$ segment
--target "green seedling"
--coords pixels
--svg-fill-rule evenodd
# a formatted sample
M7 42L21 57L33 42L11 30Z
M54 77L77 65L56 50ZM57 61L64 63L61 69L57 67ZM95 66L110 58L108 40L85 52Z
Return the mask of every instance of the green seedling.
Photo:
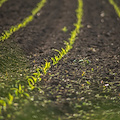
M63 33L64 32L67 32L68 30L66 26L62 28Z
M66 51L63 47L61 50L62 51L60 51L56 49L55 51L59 53L58 56L58 58L56 56L57 59L56 60L58 59L58 62L66 53Z
M90 85L91 83L88 81L85 82Z
M6 107L7 105L5 100L0 100L0 115L2 111L2 108L5 112L6 111Z
M8 0L0 0L0 7L1 7L3 3L7 1Z
M68 44L66 46L66 50L65 48L66 52L67 52L72 49L72 45Z
M35 13L36 15L38 11L39 12L47 1L48 0L42 0L36 5L38 6L34 9L33 9L31 13L33 14L27 17L20 23L16 25L11 27L10 30L5 30L2 34L1 32L2 36L0 36L0 41L3 41L9 38L13 33L17 31L21 28L26 27L26 25L34 19ZM20 85L22 84L17 85L18 84L14 85L17 87L9 89L14 91L15 92L11 94L10 92L9 95L9 96L4 99L6 100L0 100L0 115L2 114L1 112L2 110L6 111L6 107L8 102L8 106L12 105L14 99L21 97L19 96L23 97L23 95L28 96L26 97L30 97L29 94L24 91L24 86ZM37 69L37 74L35 73L33 74L32 79L28 79L28 87L26 88L29 88L33 90L34 89L34 85L33 82L37 83L35 82L37 82L36 76L38 79L39 80L41 79L37 77L41 77L40 76L40 73ZM0 8L4 2L8 0L0 0ZM1 115L0 118L2 117Z
M72 45L74 42L77 35L76 28L75 30L71 32L71 38L69 38L70 45Z
M72 45L74 44L75 40L77 37L77 35L80 31L79 30L81 26L81 24L83 13L83 8L82 10L83 5L83 1L82 0L78 0L79 5L78 3L78 9L76 11L77 21L78 22L74 24L75 28L71 33L71 37L67 40L69 40L69 42L65 41L64 43L66 44L66 48L64 50L63 47L61 51L55 49L55 51L56 51L60 54L56 55L55 55L54 59L53 57L51 58L53 62L53 65L57 64L60 59L65 55L66 55L69 50L72 49ZM65 26L63 29L64 30L66 30Z
M116 3L115 4L114 0L109 0L110 4L113 5L114 8L118 16L120 17L120 9Z
M61 51L60 51L56 49L53 49L60 54L58 55L62 58L66 53L65 49L62 48Z
M17 85L16 84L16 88L12 88L10 89L15 91L15 96L18 97L19 97L19 94L22 98L25 94L25 96L29 97L29 94L24 91L24 85L23 87L21 84Z
M28 78L28 81L29 89L32 90L35 88L35 85L34 81L30 78Z
M78 24L74 24L74 25L76 28L76 32L79 33L79 28L80 30L81 25L79 25L79 21L78 20Z
M79 31L81 24L82 17L83 13L83 2L82 0L78 0L78 8L76 12L77 19L77 23L75 24L75 28L71 33L71 37L70 37L68 42L66 42L66 46L64 50L62 47L61 51L55 50L59 53L57 56L56 54L54 58L50 58L53 60L53 65L57 64L60 59L62 59L63 56L67 54L67 52L71 49L73 44L75 41L76 37L79 32ZM32 13L33 14L29 16L23 20L23 22L15 26L12 26L10 30L6 31L4 31L4 34L3 32L1 38L0 36L0 41L4 41L4 40L9 38L13 33L21 28L26 26L29 22L33 20L34 16L44 5L46 1L47 0L41 0L41 1L35 9L33 9ZM36 86L37 81L42 79L39 77L41 77L40 68L45 75L46 75L46 74L50 68L51 66L50 62L47 62L46 60L45 65L42 65L42 67L37 69L37 71L35 74L34 72L32 77L28 77L27 79L28 83L27 89L33 90ZM12 105L13 100L16 99L16 95L18 98L20 94L21 98L23 95L28 96L30 95L28 94L24 91L25 87L20 84L15 86L17 87L16 88L12 88L10 89L15 91L15 95L14 92L12 95L10 92L8 99L7 99L9 104ZM4 108L5 111L6 109L6 101L2 100L1 99L0 103ZM41 89L40 90L41 92Z
M57 64L59 60L58 58L59 57L55 55L54 59L53 57L51 58L53 62L53 65Z
M64 51L66 51L65 55L71 48L72 50L72 45L70 45L70 43L66 41L63 42L66 44L66 47Z
M51 66L49 61L48 63L46 59L45 62L46 60L45 65L42 65L41 69L44 74L46 75L47 72L50 68Z
M34 82L31 82L35 84L37 81L37 77L31 76L28 78L28 81L32 81Z
M38 13L39 12L47 1L48 0L43 0L37 4L37 7L32 10L32 15L35 16L37 12Z
M35 87L35 84L39 81L41 81L41 77L40 79L41 74L39 70L39 68L36 69L37 72L32 74L34 75L32 76L27 76L27 79L29 87L32 91Z
M62 48L61 51L62 54L65 55L67 53L65 49Z
M37 77L38 81L41 81L41 77L40 79L41 74L39 68L36 69L37 72L35 73L33 73L33 77L34 75L36 79Z
M62 58L66 53L65 49L62 48L61 51L60 51L56 49L53 49L60 54L56 55L55 55L54 59L53 57L51 58L53 62L53 66L54 65L58 63L61 58L62 60Z
M58 61L57 61L52 57L51 60L52 58L53 64L54 65L58 63Z
M9 98L7 98L7 101L8 105L12 105L13 101L13 97L14 99L13 94L12 96L9 92Z

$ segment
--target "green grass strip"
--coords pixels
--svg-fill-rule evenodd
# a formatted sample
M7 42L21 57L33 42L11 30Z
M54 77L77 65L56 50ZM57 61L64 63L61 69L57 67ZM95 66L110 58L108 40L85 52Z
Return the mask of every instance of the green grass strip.
M114 0L109 0L110 4L113 5L114 8L118 16L120 17L120 9L116 3L115 4Z
M0 7L1 7L3 3L7 1L8 0L0 0Z
M37 7L33 9L31 13L33 14L29 16L24 19L23 22L11 27L10 30L5 30L2 34L2 36L0 36L0 41L3 41L9 38L13 33L17 31L21 28L25 27L27 24L33 20L35 15L40 11L46 2L48 0L41 0L37 5Z

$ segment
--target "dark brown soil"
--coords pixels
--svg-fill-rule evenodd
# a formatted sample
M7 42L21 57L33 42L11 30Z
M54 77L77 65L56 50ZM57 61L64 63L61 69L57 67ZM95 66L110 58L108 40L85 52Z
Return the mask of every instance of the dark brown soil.
M42 60L48 56L52 56L54 52L52 49L54 49L54 48L59 50L60 48L64 47L64 40L67 40L69 37L70 31L74 29L73 23L76 23L75 9L77 9L77 0L72 1L74 0L67 1L63 0L59 1L50 1L48 0L48 1L44 8L40 11L40 15L36 15L34 20L25 28L20 29L20 30L13 35L10 39L16 41L25 52L28 55L33 55L32 58L36 60L37 64L41 62ZM83 24L83 28L81 29L81 33L78 40L76 40L75 46L76 44L77 46L79 42L80 52L81 50L80 55L86 57L91 57L97 58L96 54L100 57L106 58L106 57L112 55L110 54L115 55L119 57L120 50L119 45L120 47L119 38L119 26L120 28L119 21L120 21L115 12L113 8L108 2L104 1L99 2L95 5L96 1L93 1L89 3L85 3L87 1L84 1L84 8ZM21 22L24 18L30 15L31 10L35 7L38 0L34 1L30 0L26 0L22 1L18 0L14 0L10 1L7 1L0 9L0 18L1 34L3 30L7 30L12 25L16 25L16 24ZM66 33L63 32L62 29L65 25L68 29L68 32ZM93 48L93 51L97 51L98 52L92 53L90 49L91 48ZM93 55L90 54L95 54Z
M78 98L85 97L85 96L89 98L89 100L91 99L95 99L94 95L98 93L102 94L102 90L99 88L100 86L97 82L101 83L103 82L104 84L108 82L118 82L119 84L120 72L120 39L119 41L120 36L119 31L120 33L120 23L119 25L120 20L115 12L113 8L109 3L108 1L103 1L105 0L100 1L94 0L90 1L88 0L84 0L84 14L82 23L83 27L82 26L80 34L79 36L75 43L73 48L67 55L64 59L60 61L56 69L55 67L50 69L49 74L55 75L51 77L49 76L44 78L45 80L45 86L46 94L49 98L50 99L61 105L61 103L63 103L64 108L67 103L67 107L70 103L69 100L67 101L70 97L73 102L76 102ZM81 87L81 84L85 84L86 80L94 83L90 89L91 89L95 92L89 95L84 93L84 94L79 95L76 93L80 93L83 89L84 91L86 90ZM62 97L59 101L57 95L58 96L61 95ZM117 93L117 95L119 91L120 93L120 89L118 86ZM67 85L72 85L69 89L65 86L69 86ZM82 65L81 60L81 59L85 59ZM79 79L82 83L78 84L77 80L78 82ZM85 71L85 75L81 76ZM92 67L94 72L91 72ZM55 87L58 86L60 87ZM73 89L73 94L72 92ZM53 95L51 94L54 93Z
M120 82L120 19L115 12L114 8L109 4L108 0L84 0L84 13L83 17L82 22L83 27L81 28L80 33L77 40L76 40L72 50L58 63L57 67L52 67L47 74L43 79L45 82L42 83L47 97L52 100L58 105L69 106L70 102L66 100L70 97L73 102L79 98L85 96L89 97L85 94L77 95L82 89L78 86L85 84L86 80L91 82L95 81L105 84L107 80L107 82ZM64 40L68 40L70 36L70 31L74 29L74 23L76 23L76 15L75 11L77 8L77 0L48 0L43 9L37 14L32 22L24 28L21 29L12 35L8 40L12 40L19 44L20 47L24 52L30 60L32 66L38 66L44 63L44 59L50 60L50 57L54 56L54 54L58 54L52 49L57 49L64 48ZM24 17L28 16L35 5L39 1L27 0L22 1L20 0L10 0L0 8L0 33L5 29L7 29L11 26L22 21ZM94 92L92 96L96 94L96 89L98 92L102 91L97 88L98 86L93 85L91 88ZM69 84L73 85L71 87L75 91L73 92L71 90L69 95L69 89L65 87ZM66 26L68 30L66 33L62 31L62 27ZM74 82L78 80L82 80L81 84L77 84ZM116 95L120 92L120 88L118 87L117 91ZM58 100L57 96L59 95L62 97ZM81 59L84 61L81 64ZM53 75L52 77L49 75ZM60 87L57 86L60 85Z
M76 21L75 12L77 1L72 0L68 2L69 1L64 0L58 1L52 1L48 0L47 4L45 6L40 12L40 16L36 16L32 23L31 23L25 28L18 32L16 36L15 34L16 42L18 42L23 49L27 55L31 55L32 56L31 58L32 62L34 60L36 61L35 64L42 65L40 64L44 61L44 57L46 59L51 56L53 56L54 52L53 49L59 49L62 47L64 47L64 40L68 39L69 34L72 29L74 28L73 23ZM68 34L65 34L63 31L62 33L62 29L65 25L68 29ZM75 4L70 4L73 3ZM24 38L26 39L23 39Z
M8 0L8 1L4 3L0 9L0 36L1 34L4 30L8 30L10 27L15 25L21 22L22 22L23 19L31 14L31 11L36 5L39 1L40 0L33 0L35 1L31 0L21 0L23 1L19 0Z

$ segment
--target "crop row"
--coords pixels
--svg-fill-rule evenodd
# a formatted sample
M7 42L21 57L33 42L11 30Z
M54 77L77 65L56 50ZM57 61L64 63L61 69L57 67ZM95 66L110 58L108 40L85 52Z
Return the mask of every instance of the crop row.
M52 66L56 65L72 48L74 43L76 39L78 34L79 34L81 26L81 24L83 13L83 2L82 0L78 0L78 9L76 11L77 22L74 24L75 28L72 32L71 30L71 35L69 39L67 40L69 41L65 41L66 47L65 45L65 49L63 48L61 48L61 51L60 51L56 49L54 50L58 52L58 55L56 55L50 59L53 61L45 61L45 64L43 65L39 68L37 68L37 72L32 74L34 75L30 77L29 78L30 82L29 83L29 87L30 85L32 90L33 89L35 88L35 84L37 81L41 81L41 77L40 79L41 74L47 75L46 74L47 72L51 67ZM39 72L42 71L42 73Z
M0 0L0 7L1 7L3 3L7 1L8 0Z
M0 41L3 41L7 39L15 32L19 30L19 29L24 27L30 22L34 19L34 17L38 12L44 5L46 2L46 0L42 0L42 1L38 3L36 8L33 9L31 13L33 14L29 16L24 19L23 22L11 27L9 30L5 30L2 34L2 36L0 36ZM113 5L114 8L119 17L120 17L120 9L116 3L115 4L114 0L109 0L110 4ZM8 0L1 0L0 3L0 7L1 7L3 3L7 1Z
M82 18L83 14L83 2L82 0L78 0L78 7L76 11L77 22L74 24L75 28L72 32L71 30L70 38L68 38L68 41L64 41L64 42L66 46L59 51L60 50L54 49L59 53L53 57L52 57L50 61L45 61L45 64L43 65L39 68L37 68L35 74L34 72L32 76L27 76L26 80L27 82L27 86L24 85L17 81L16 82L15 86L10 89L10 93L8 93L8 97L4 98L1 98L0 103L0 116L2 112L3 111L1 110L6 111L9 106L13 106L14 102L21 98L22 99L27 98L25 97L30 98L29 91L35 89L37 86L37 82L41 81L41 75L46 75L47 72L50 68L58 63L72 48L75 41L80 31ZM34 19L34 17L38 12L44 5L46 2L46 0L43 0L36 5L38 6L31 11L32 15L29 16L23 20L23 22L17 25L11 27L10 30L5 30L3 34L2 32L2 36L0 36L0 41L4 41L4 40L9 38L12 34L21 28L24 27L30 22ZM114 7L119 17L120 17L120 10L116 3L112 0L109 0L109 1ZM41 91L42 91L39 87L38 89Z
M114 0L109 0L110 4L113 5L114 8L118 16L120 17L120 9L116 3L115 4Z
M8 107L13 105L13 100L15 103L15 99L22 98L25 96L25 97L29 97L29 95L25 90L25 86L21 84L19 84L19 80L16 80L15 86L14 84L11 88L9 87L10 89L8 94L7 96L9 97L4 97L0 96L0 120L2 116L1 117L2 111L6 111L6 110ZM29 16L23 20L23 22L17 25L11 27L10 30L4 31L4 34L3 32L1 38L0 36L0 41L4 41L6 39L10 37L10 35L11 35L16 31L20 29L21 27L25 27L29 22L33 20L35 15L39 12L46 2L46 0L42 0L36 5L38 6L34 8L31 13L33 14ZM5 86L2 86L4 88L5 90ZM2 83L0 84L2 85Z
M41 81L41 75L43 74L45 75L52 65L53 65L57 64L60 59L62 59L63 56L67 54L70 49L72 49L72 46L75 41L77 36L80 31L79 30L81 26L81 22L83 14L83 2L82 0L78 0L78 9L76 11L77 22L74 24L75 28L71 33L71 35L67 42L66 40L65 43L66 44L65 49L63 48L61 48L61 51L56 50L54 50L58 52L58 55L54 55L56 56L51 58L52 62L45 61L45 64L41 66L42 67L36 69L36 73L32 73L34 74L31 76L27 76L26 81L27 79L27 86L20 83L21 82L16 81L16 82L15 86L11 88L9 94L8 92L8 97L3 98L3 97L1 98L0 103L0 114L2 114L2 109L4 112L7 111L7 108L12 107L15 101L19 100L17 99L22 99L28 97L26 98L30 98L29 91L30 90L34 90L32 89L36 88L36 83L39 81ZM8 31L5 31L5 32L1 38L2 41L8 38L11 34L19 29L19 28L24 27L32 20L34 16L44 5L46 1L47 0L42 0L41 2L37 4L37 8L33 9L32 14L32 15L26 18L23 22L18 25L11 27L12 28ZM39 71L43 70L42 71L42 72Z
M46 2L46 0L44 0L40 1L37 5L37 7L36 7L32 10L31 15L30 15L27 17L20 23L16 25L11 27L9 30L5 30L2 34L2 36L0 36L0 41L3 41L9 38L13 33L17 31L21 28L25 27L27 24L33 20L35 15L40 11Z

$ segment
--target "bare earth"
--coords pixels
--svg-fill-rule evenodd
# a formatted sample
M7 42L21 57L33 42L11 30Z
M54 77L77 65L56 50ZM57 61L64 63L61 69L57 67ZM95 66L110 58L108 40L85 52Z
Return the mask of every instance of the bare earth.
M115 12L114 8L109 4L108 0L83 0L84 6L83 8L84 12L82 23L83 27L80 29L80 33L77 38L74 45L72 50L55 66L50 69L47 74L39 84L45 92L46 98L53 101L51 102L61 110L61 111L70 113L73 112L73 104L78 103L81 101L85 101L85 99L89 101L94 101L93 104L96 104L97 98L94 96L97 94L103 95L103 88L100 86L111 85L108 83L114 83L109 94L111 96L119 96L120 89L117 85L120 81L120 19ZM64 48L64 41L70 37L70 33L74 28L74 23L76 23L76 15L75 11L77 8L77 0L48 0L47 4L43 8L35 17L33 21L28 25L24 28L21 29L12 35L8 40L12 40L17 43L26 55L30 62L33 67L39 66L44 63L44 59L50 61L50 58L57 54L53 49L59 49ZM0 34L3 29L7 29L11 26L22 21L24 17L27 17L35 6L38 0L24 0L24 5L22 0L11 0L7 2L6 1L6 5L0 8ZM62 29L65 25L69 31L63 33ZM7 6L11 8L7 12ZM89 88L84 86L90 84ZM87 92L80 92L85 90ZM38 95L38 93L35 94Z

